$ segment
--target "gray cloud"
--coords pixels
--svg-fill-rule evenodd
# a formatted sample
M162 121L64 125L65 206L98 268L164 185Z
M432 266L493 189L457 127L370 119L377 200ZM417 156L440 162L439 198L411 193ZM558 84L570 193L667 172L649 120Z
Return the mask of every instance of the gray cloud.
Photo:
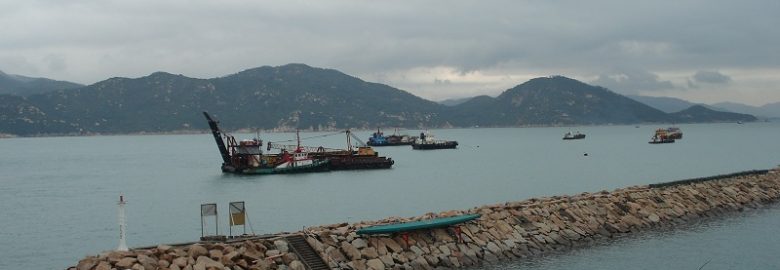
M301 63L340 70L361 78L426 68L447 67L464 73L489 70L492 74L503 73L507 76L565 74L586 77L602 74L618 74L614 67L638 67L664 75L674 72L691 74L697 70L780 69L780 20L780 1L758 0L749 3L721 0L681 0L671 4L657 1L629 2L616 0L576 1L501 0L491 1L368 1L346 0L318 1L160 1L146 0L124 1L0 1L0 59L23 59L24 65L0 61L0 71L89 83L115 76L137 77L161 70L194 77L207 78L221 76L257 66ZM628 81L604 76L597 80L624 89L664 89L670 87L669 79L631 73ZM468 87L484 89L496 84L472 85ZM58 60L46 59L46 55L58 55ZM402 81L386 81L398 86Z
M716 71L698 71L693 77L694 81L700 83L721 84L725 84L731 82L731 77L723 74Z
M673 83L669 81L660 79L658 75L644 70L632 69L628 69L623 71L609 74L600 74L596 80L591 82L592 84L601 86L620 93L631 94L636 94L643 91L665 90L674 89L675 87Z

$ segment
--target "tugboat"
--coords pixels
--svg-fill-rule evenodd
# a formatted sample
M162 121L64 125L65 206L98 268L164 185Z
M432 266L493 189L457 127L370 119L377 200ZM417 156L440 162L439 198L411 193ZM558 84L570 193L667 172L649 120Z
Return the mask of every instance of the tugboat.
M245 174L280 174L327 171L330 167L330 163L328 159L314 159L306 152L302 148L298 147L292 154L286 151L278 154L264 154L262 151L262 141L256 138L251 140L243 140L237 143L236 139L231 135L223 133L218 127L218 122L212 119L208 113L204 112L223 160L221 170L226 173Z
M444 149L453 149L457 147L458 143L457 141L453 141L435 140L432 134L425 132L421 132L419 138L417 138L412 145L412 148L416 150L421 150Z
M657 129L654 136L653 136L649 142L651 144L653 144L674 143L676 139L669 137L668 131L665 129Z
M388 146L407 145L411 145L417 137L411 136L404 134L398 136L397 131L393 134L388 136L384 136L384 133L379 129L376 130L368 140L367 145L372 146Z
M583 139L587 136L584 134L582 134L578 131L574 133L570 132L565 133L563 140L572 140Z

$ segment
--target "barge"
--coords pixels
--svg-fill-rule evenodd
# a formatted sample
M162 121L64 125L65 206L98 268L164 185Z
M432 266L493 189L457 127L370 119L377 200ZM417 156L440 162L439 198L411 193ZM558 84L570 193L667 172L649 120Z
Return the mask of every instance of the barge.
M416 139L412 145L412 148L416 150L422 150L445 149L455 149L459 143L457 141L453 141L437 140L434 138L432 134L425 132L421 133L419 138Z

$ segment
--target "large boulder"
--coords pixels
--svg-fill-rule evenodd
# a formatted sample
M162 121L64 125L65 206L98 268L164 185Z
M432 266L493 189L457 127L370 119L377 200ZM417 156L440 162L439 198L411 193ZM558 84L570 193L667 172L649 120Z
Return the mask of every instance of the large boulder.
M361 238L356 238L358 239L354 239L351 243L355 248L360 249L367 247L367 244L365 240Z
M325 252L328 258L332 261L340 262L344 261L348 261L347 260L344 254L337 248L332 247L328 247Z
M385 266L383 262L379 259L370 259L372 260L368 260L366 263L370 270L371 269L377 270L381 270L385 269Z
M90 270L97 265L98 260L94 257L87 257L87 258L80 260L76 267L77 270Z
M341 248L344 252L350 259L351 260L357 260L361 258L361 254L359 250L349 243L345 242L341 242Z
M293 260L289 265L289 269L292 270L306 270L305 265L299 261L297 260Z
M380 239L382 242L391 252L396 253L402 252L404 249L394 240L390 238L382 237L384 238L380 238Z
M191 245L188 250L188 256L192 258L197 258L201 256L206 256L209 254L208 250L204 247L200 245Z
M282 240L275 240L273 243L277 250L278 250L282 253L284 253L288 252L289 248L288 249L288 244L286 241Z
M213 267L219 269L224 269L224 265L222 263L215 261L210 258L206 256L201 256L197 258L194 269L207 269ZM199 267L204 267L202 268Z
M116 267L124 269L129 268L131 268L137 261L137 259L133 257L127 257L120 259L115 265Z
M379 257L379 255L375 248L373 247L368 247L361 250L361 254L365 257L369 259L374 259Z
M137 257L138 261L144 268L145 269L156 269L158 265L158 260L143 254L139 254Z

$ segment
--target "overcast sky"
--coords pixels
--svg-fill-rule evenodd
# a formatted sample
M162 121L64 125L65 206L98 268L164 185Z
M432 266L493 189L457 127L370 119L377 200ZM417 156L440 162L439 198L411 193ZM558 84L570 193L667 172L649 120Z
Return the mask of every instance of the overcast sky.
M368 81L384 83L432 100L464 97L484 94L494 96L507 89L538 76L562 75L609 88L618 93L677 97L700 102L734 101L755 105L780 101L780 1L689 1L685 0L665 1L519 1L252 1L222 0L210 1L108 0L78 1L44 0L14 1L0 0L0 69L6 73L91 84L112 77L141 77L159 70L199 78L220 77L258 66L302 63L317 67L332 68Z

